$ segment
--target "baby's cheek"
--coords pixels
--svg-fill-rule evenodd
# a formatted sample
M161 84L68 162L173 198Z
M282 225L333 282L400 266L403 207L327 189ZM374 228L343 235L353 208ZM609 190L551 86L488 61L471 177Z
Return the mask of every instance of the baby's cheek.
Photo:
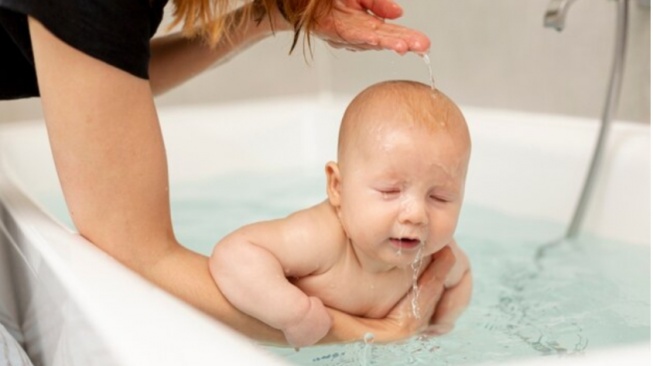
M449 220L441 219L439 222L435 223L434 227L431 228L430 240L433 242L431 246L432 246L434 252L437 252L452 241L454 236L457 220Z
M444 232L448 233L452 236L456 229L459 217L460 210L452 208L444 212L442 216L441 214L440 223L442 227L441 230Z
M430 255L435 253L441 250L450 243L452 239L440 237L441 238L434 238L434 240L429 243L428 241L426 245L428 251L427 255Z

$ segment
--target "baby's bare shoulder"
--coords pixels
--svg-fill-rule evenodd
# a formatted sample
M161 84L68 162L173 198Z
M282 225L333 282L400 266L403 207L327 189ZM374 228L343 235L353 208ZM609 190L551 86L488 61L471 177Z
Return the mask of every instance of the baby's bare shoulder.
M301 243L312 252L313 255L317 254L322 257L325 263L334 263L346 251L346 237L343 230L337 215L327 200L314 206L296 212L286 218L286 225L292 230L285 230L293 236L292 241Z
M308 235L316 237L322 237L331 239L344 238L342 227L335 211L328 201L324 201L320 203L303 210L295 212L288 217L288 224L305 229Z

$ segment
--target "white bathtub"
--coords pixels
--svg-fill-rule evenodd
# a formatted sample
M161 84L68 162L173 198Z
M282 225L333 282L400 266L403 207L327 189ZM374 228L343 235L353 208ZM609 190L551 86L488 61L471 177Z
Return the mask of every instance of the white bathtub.
M0 126L0 319L38 365L183 365L218 364L275 365L286 364L208 317L149 284L76 235L42 209L36 198L59 191L43 121L14 122ZM324 162L334 158L338 124L348 98L303 98L254 102L224 106L201 106L162 110L160 114L168 151L170 174L173 183L197 180L221 172L283 168L322 169ZM598 120L464 108L473 138L473 155L467 185L466 202L494 208L503 212L567 222L571 217L584 177L598 129ZM616 239L634 245L650 245L650 141L648 125L617 122L612 128L600 177L583 229L603 237ZM591 364L612 359L628 365L649 364L650 346L637 344L575 358L537 359L531 364Z

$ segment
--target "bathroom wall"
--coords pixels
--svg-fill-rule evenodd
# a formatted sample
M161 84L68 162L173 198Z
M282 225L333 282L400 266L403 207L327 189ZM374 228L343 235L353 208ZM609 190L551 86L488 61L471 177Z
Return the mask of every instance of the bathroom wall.
M466 105L593 117L599 117L604 102L611 62L616 16L616 2L611 0L577 0L570 9L564 31L543 28L543 16L549 0L397 0L405 8L405 15L399 22L424 31L432 40L430 57L437 86L462 105ZM280 34L247 50L226 64L214 69L157 99L157 104L161 107L193 103L223 103L250 98L269 98L284 95L308 95L327 92L353 94L373 82L387 79L411 79L428 82L428 70L423 60L414 55L399 56L389 52L352 52L331 49L319 41L314 42L313 57L298 50L288 57L291 34ZM623 88L617 118L650 123L650 7L640 6L641 0L631 0L628 50ZM0 102L0 121L40 117L40 106L37 99L21 101Z
M578 0L573 3L568 13L565 29L561 32L543 26L544 12L550 0L419 0L404 1L406 13L404 22L424 30L432 39L430 57L437 85L461 104L595 117L600 115L605 97L611 64L616 22L616 1L600 0ZM631 1L629 32L625 73L618 118L646 122L650 122L650 8L639 5L637 1ZM340 53L333 57L334 90L346 92L359 89L372 82L385 78L409 78L427 81L428 75L423 62L416 57L396 57L372 54L358 55Z

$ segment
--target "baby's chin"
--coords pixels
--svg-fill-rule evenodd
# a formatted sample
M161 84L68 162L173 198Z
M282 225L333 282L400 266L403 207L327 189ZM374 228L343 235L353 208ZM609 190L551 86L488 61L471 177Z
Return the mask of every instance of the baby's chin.
M424 243L418 240L413 241L401 240L391 240L391 253L387 254L385 258L387 263L400 268L407 268L419 266L426 254L424 251Z

